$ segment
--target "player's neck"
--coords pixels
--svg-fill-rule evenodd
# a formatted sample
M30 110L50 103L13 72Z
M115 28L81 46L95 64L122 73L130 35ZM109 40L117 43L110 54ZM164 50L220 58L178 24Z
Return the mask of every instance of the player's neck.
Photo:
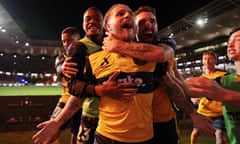
M205 69L204 73L207 75L210 75L216 72L216 69L214 68L212 69Z

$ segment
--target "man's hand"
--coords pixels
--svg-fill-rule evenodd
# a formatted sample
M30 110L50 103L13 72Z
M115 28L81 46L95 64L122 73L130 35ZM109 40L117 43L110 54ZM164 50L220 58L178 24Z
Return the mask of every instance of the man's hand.
M127 82L121 83L116 81L117 76L120 74L120 71L117 71L111 75L106 82L105 82L101 85L99 85L95 87L96 93L97 95L102 96L107 96L118 99L128 99L136 94L137 90L136 83L132 82Z
M114 37L112 34L108 33L106 33L107 36L105 37L103 41L103 45L102 48L107 51L110 52L112 52L121 53L121 49L120 46L122 46L126 44L127 44L127 43Z
M48 120L50 121L46 121L37 125L37 128L41 129L32 137L32 139L34 143L35 144L47 144L53 142L57 138L59 134L60 128L56 123L54 120Z
M186 83L190 86L188 86L190 94L189 95L189 96L194 97L200 97L205 96L211 99L218 100L218 97L222 95L223 93L221 86L216 82L207 78L201 77L194 77L192 78L188 78L186 81Z
M78 71L77 67L77 63L71 62L71 57L67 57L61 67L61 72L65 77L70 78L74 77L77 73Z

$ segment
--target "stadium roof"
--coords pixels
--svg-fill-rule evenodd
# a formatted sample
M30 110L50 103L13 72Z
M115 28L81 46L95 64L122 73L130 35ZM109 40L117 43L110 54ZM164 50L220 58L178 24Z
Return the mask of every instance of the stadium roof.
M174 17L169 14L173 13L176 15L175 19L168 20L169 24L160 26L159 37L166 36L173 33L174 38L177 42L178 46L177 47L178 49L190 46L200 42L208 41L217 37L229 35L230 30L240 25L240 4L239 0L214 0L209 3L205 1L205 5L202 3L201 7L190 13L187 13L183 16L179 18L178 11L169 4L163 6L172 11L165 12L166 8L161 10L160 4L156 1L151 1L147 0L150 2L142 1L149 5L153 5L157 7L157 12L161 12L164 10L164 15L167 15L167 17ZM6 1L1 1L0 4L0 52L11 53L39 55L45 54L47 55L56 56L61 50L58 48L62 46L61 45L60 40L55 39L53 40L46 39L42 40L44 36L38 39L26 32L26 28L30 27L29 25L24 27L20 21L19 23L19 17L13 16L9 14L9 13L1 3L12 2L17 2L13 0L8 0ZM208 18L207 25L204 27L200 27L195 24L195 20L199 17L204 17ZM49 7L56 11L60 14L60 10L50 4ZM184 3L178 7L188 8L183 5L189 6L188 3ZM34 2L40 2L37 0L35 1L29 0L29 7ZM129 5L133 5L136 4L132 1L122 1L125 2L129 2ZM62 22L67 15L60 15ZM135 5L136 8L144 3L140 3ZM112 5L113 2L108 1L107 5ZM86 2L90 6L94 3ZM159 21L160 25L163 21ZM50 18L55 19L55 16ZM32 19L33 26L35 25ZM44 28L39 30L44 31ZM45 4L49 2L44 1ZM27 1L23 0L21 4L25 1ZM31 14L31 11L27 12ZM105 5L105 10L107 7ZM41 5L38 6L41 8ZM49 33L52 31L48 31Z

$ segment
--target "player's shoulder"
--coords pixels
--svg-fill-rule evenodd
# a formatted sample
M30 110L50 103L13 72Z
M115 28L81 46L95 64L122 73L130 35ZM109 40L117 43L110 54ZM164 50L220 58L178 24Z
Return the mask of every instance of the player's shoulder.
M75 41L77 42L73 42L71 47L76 48L81 48L85 50L87 50L87 47L86 46L83 42L79 41Z
M67 56L71 56L75 54L82 54L87 55L87 47L81 42L73 42L72 45L71 43L67 49L66 54Z
M219 75L224 76L230 74L226 71L221 69L216 69L216 73Z
M106 51L102 49L99 49L89 55L89 57L93 57L106 56L109 52Z

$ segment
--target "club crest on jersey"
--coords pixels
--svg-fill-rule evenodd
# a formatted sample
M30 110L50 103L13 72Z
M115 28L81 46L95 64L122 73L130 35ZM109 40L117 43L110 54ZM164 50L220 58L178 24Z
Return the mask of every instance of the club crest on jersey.
M142 60L140 60L136 58L133 58L134 63L137 65L141 66L146 64L147 62L148 61Z

